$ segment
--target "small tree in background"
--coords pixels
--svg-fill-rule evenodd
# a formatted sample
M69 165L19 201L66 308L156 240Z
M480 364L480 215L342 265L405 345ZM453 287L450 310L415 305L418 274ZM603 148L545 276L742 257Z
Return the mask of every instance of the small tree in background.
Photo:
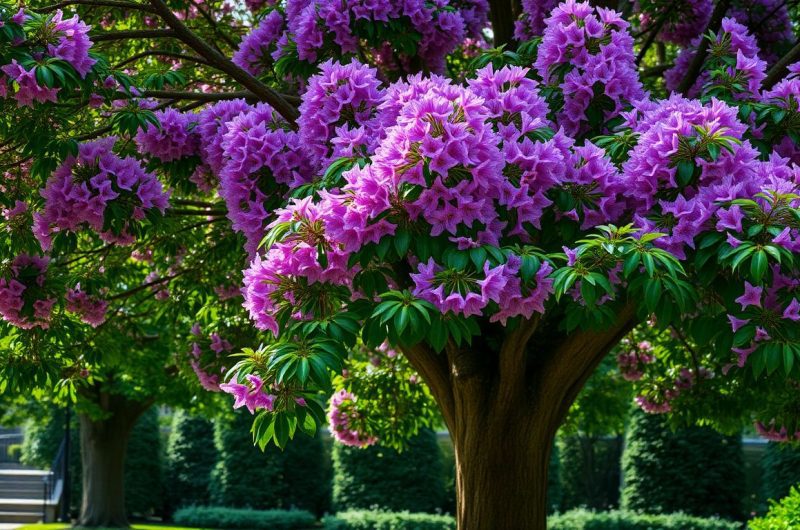
M377 445L363 449L335 443L333 449L333 507L337 511L378 508L394 511L434 512L442 508L444 500L444 490L441 455L435 432L425 429L409 440L403 452Z
M650 513L671 513L679 511L698 516L719 516L732 519L740 519L744 516L742 503L745 490L744 467L740 437L722 435L707 427L691 427L671 430L664 416L647 414L637 409L632 416L622 460L624 483L621 496L621 508Z
M207 505L209 501L209 488L210 476L218 455L215 443L209 443L208 433L213 432L213 423L208 419L201 416L196 416L182 410L174 412L166 452L166 482L169 486L166 490L169 511L188 505Z
M127 457L125 463L125 482L127 486L125 497L127 509L130 514L147 515L154 513L161 513L164 507L165 484L163 480L164 466L164 454L159 419L158 409L152 408L143 413L133 428L128 446Z

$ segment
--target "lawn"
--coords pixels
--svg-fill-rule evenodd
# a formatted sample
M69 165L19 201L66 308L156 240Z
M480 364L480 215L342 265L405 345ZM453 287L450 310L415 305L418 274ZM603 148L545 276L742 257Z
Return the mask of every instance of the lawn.
M31 524L19 527L15 530L68 530L72 526L62 523L49 523L47 524ZM135 524L130 527L134 530L199 530L195 528L188 528L184 526L172 526L160 524Z

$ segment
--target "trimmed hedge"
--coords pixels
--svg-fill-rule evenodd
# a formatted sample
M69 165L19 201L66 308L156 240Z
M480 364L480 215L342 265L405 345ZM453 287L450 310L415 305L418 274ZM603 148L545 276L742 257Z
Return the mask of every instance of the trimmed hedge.
M325 517L323 523L325 530L455 530L456 526L455 519L451 516L427 514L428 513L389 512L353 510L339 513L335 516Z
M763 477L762 482L762 495L765 501L768 499L779 500L789 494L791 487L800 483L800 449L789 444L769 442L762 458Z
M733 519L743 519L743 501L746 489L741 441L739 436L724 436L709 428L691 427L672 432L663 417L636 410L632 415L623 458L624 485L621 497L621 509L650 513L672 513L680 511L700 517L720 516Z
M316 517L309 512L297 510L257 510L214 507L186 507L176 511L173 518L176 524L184 526L202 528L239 529L258 530L301 530L313 527L316 522Z
M408 442L408 446L401 452L377 445L362 449L334 443L333 450L334 481L333 486L333 502L335 511L361 510L378 508L396 512L408 511L414 513L435 512L443 506L445 496L442 466L442 458L435 433L430 430L424 430Z
M560 509L565 510L581 507L597 510L607 510L619 506L620 463L623 443L621 437L598 438L579 434L560 437L557 442L559 453L559 478L561 497Z
M126 507L129 513L145 515L155 512L160 513L164 506L164 490L163 473L164 461L159 421L159 413L157 408L151 407L138 419L132 430L128 445L125 463L125 487Z
M788 495L783 498L780 502L772 502L769 511L765 516L751 520L748 524L749 530L795 530L800 527L800 490L796 487L792 487Z
M548 519L548 530L740 530L742 525L724 519L695 517L679 513L671 514L647 515L620 511L594 512L581 509L568 512L560 515L552 516ZM687 496L691 495L691 491L687 491Z
M218 459L212 472L209 491L211 504L236 508L271 509L283 509L296 508L311 511L320 515L330 508L330 470L323 443L319 436L313 439L299 432L283 452L273 445L268 445L263 452L254 445L250 431L252 416L245 411L233 413L214 422L214 430Z
M213 432L213 423L206 418L191 415L184 411L176 411L173 417L166 452L166 475L168 484L167 499L170 509L193 505L200 506L209 504L209 486L210 474L217 460L217 449L209 439L209 433Z

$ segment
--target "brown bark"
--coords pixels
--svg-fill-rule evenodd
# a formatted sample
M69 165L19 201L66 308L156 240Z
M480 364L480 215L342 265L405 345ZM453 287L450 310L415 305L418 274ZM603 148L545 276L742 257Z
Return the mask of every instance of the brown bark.
M450 343L443 354L438 354L423 346L406 349L405 354L427 383L439 405L453 440L456 455L458 504L457 517L459 530L506 528L546 530L547 473L554 437L578 393L603 357L633 326L636 318L634 306L629 304L620 309L616 321L606 329L597 331L581 331L563 335L556 332L558 322L541 322L536 318L501 336L503 344L494 350L488 345L495 342L486 337L476 337L473 346L460 348ZM498 332L496 328L486 327L487 335Z
M145 403L128 400L121 396L102 393L99 397L100 405L109 416L96 420L85 414L80 414L80 430L83 494L78 527L129 528L125 505L124 468L128 442L133 426L140 415L150 406L149 402Z

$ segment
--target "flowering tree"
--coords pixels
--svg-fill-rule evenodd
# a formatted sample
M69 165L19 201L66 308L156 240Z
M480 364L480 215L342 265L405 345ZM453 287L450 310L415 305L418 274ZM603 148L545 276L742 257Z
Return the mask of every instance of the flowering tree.
M786 439L797 437L795 358L800 354L798 283L798 100L800 81L791 18L785 3L769 1L639 2L627 16L584 2L525 1L517 19L509 2L470 0L366 3L320 0L273 2L70 0L57 5L1 8L0 38L3 232L0 309L3 320L1 383L9 392L49 386L82 396L120 382L135 389L148 385L151 376L135 367L188 374L207 390L233 394L233 405L253 412L255 442L285 444L298 430L309 434L328 421L335 438L350 445L401 444L401 438L436 420L428 405L434 400L456 446L459 528L545 528L546 476L553 436L585 381L608 352L639 323L663 331L649 344L630 342L618 356L623 376L640 382L639 404L651 412L690 410L693 397L766 396L736 410L760 421L765 434ZM122 504L88 498L80 522L88 526L126 525ZM173 354L167 359L148 353L147 340L165 340ZM70 6L82 13L70 18L59 10Z

